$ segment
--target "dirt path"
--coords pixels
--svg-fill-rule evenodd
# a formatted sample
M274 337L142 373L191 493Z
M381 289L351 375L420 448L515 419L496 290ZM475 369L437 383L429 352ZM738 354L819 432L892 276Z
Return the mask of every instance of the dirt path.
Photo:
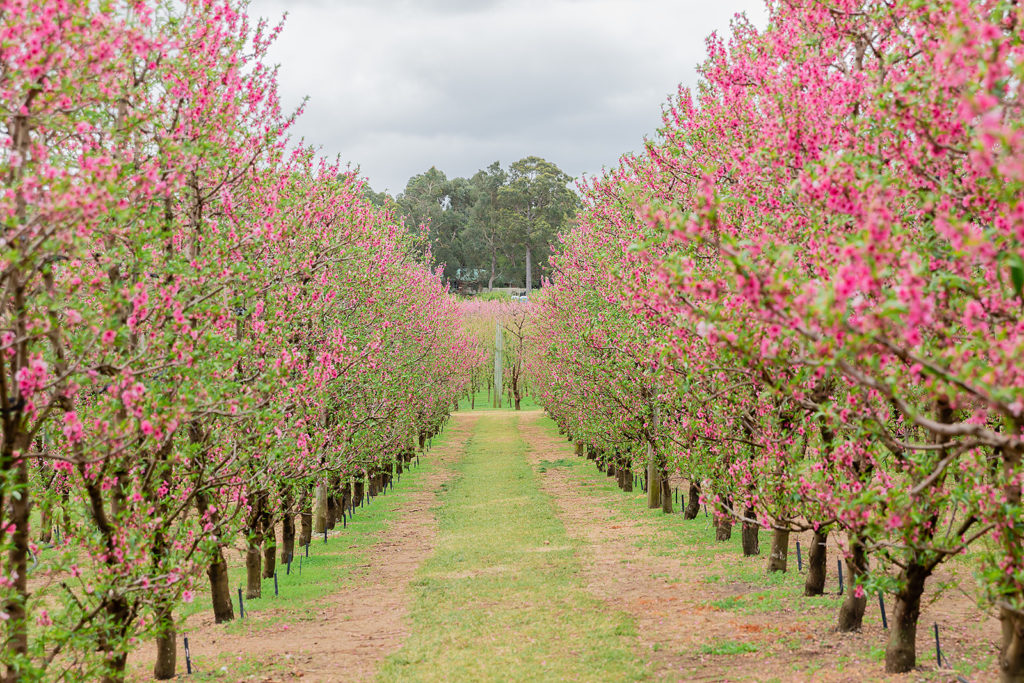
M626 496L617 490L604 496L592 490L596 482L583 480L569 468L557 466L558 461L574 457L572 445L553 433L540 411L522 414L520 430L532 447L527 457L543 471L542 488L551 496L570 535L584 543L580 552L589 590L605 599L610 608L627 611L637 622L641 646L655 676L659 679L697 681L746 680L812 681L919 680L920 675L885 676L878 657L878 646L884 647L884 636L878 627L868 627L860 634L838 634L831 630L832 608L802 598L751 613L716 606L755 592L757 587L741 581L721 581L719 576L733 574L717 560L692 548L665 556L648 550L656 534L665 533L648 520L631 519L608 503L612 496ZM928 668L928 648L922 648L918 660ZM928 680L954 680L953 676L936 672ZM962 623L958 608L956 618L943 623ZM766 552L766 538L761 538L762 553ZM635 505L644 506L637 491ZM707 524L702 518L689 524ZM586 495L581 487L592 487ZM972 681L989 679L980 675Z
M437 534L435 509L438 505L437 490L454 474L449 466L460 457L477 418L474 414L455 414L447 427L448 433L444 443L435 447L427 456L441 465L427 475L423 486L404 501L398 515L375 544L361 552L366 556L349 585L324 599L301 620L290 619L259 627L259 623L275 617L271 610L253 616L256 626L247 633L227 633L206 614L193 616L188 625L193 658L202 657L211 662L228 654L244 662L243 672L229 680L343 682L373 679L381 660L399 648L408 635L409 583L421 563L433 552ZM136 662L147 665L153 654L141 651ZM272 675L260 673L260 662L269 670L281 671ZM184 672L184 656L179 651L179 669Z

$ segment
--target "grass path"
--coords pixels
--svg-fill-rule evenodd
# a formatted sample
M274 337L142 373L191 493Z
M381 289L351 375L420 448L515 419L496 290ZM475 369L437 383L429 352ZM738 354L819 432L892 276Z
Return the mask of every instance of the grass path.
M412 633L405 646L385 662L378 676L383 680L421 681L594 680L639 680L647 677L646 665L637 658L637 627L625 612L616 612L586 590L577 550L580 542L571 540L555 511L551 498L540 489L538 474L526 459L527 446L517 429L520 417L510 412L474 413L475 425L454 479L447 483L439 513L439 532L435 553L420 569L413 584Z
M210 680L268 682L297 681L327 683L372 679L384 657L398 649L407 637L407 608L412 600L409 585L422 561L433 551L436 534L435 507L439 504L437 492L452 475L453 464L464 450L473 418L458 414L419 465L406 472L394 490L359 509L346 528L339 524L325 544L321 536L314 537L308 559L303 555L301 573L296 561L290 574L279 566L279 596L274 596L273 579L264 579L262 599L246 601L246 617L224 625L214 625L207 595L202 595L188 609L180 631L190 638L194 674L186 678L184 656L179 649L179 670L184 680ZM146 643L131 658L131 680L149 680L154 654L153 643ZM232 589L245 580L240 556L232 555Z

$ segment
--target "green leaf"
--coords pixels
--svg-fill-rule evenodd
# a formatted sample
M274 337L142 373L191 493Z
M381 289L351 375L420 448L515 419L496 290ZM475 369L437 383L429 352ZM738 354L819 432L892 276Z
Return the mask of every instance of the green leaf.
M1015 292L1018 297L1022 297L1022 293L1024 293L1024 259L1018 253L1011 256L1009 266L1011 282Z

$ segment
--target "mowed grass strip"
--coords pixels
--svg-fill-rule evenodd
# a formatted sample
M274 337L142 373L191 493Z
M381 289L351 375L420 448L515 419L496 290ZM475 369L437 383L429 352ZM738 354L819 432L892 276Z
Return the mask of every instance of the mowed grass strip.
M283 621L298 621L315 618L315 610L323 598L358 580L360 568L366 565L368 552L374 544L387 538L387 530L390 525L400 522L402 509L410 497L423 489L429 475L442 465L436 461L440 454L451 448L451 429L434 439L433 448L403 473L394 488L356 507L355 515L343 523L339 516L336 528L328 532L328 539L325 544L323 534L313 534L307 557L305 546L296 545L294 558L289 572L287 565L280 562L280 544L277 550L278 596L274 591L274 578L262 579L262 598L245 600L245 613L255 619L239 619L237 588L246 586L246 572L241 542L224 551L229 564L231 593L236 619L225 627L227 633L245 633L273 626ZM183 606L179 617L186 618L199 612L213 612L205 576L197 584L199 590L193 603ZM281 526L277 527L277 543L282 543ZM298 536L300 520L296 514L295 521Z
M585 590L575 549L546 494L539 489L537 476L525 457L527 446L518 433L515 413L481 414L456 477L448 486L439 513L440 534L436 553L421 569L413 586L417 599L412 611L413 632L405 647L386 661L379 676L383 680L451 681L510 680L639 680L648 677L645 666L635 653L637 642L635 625L626 613L616 613Z

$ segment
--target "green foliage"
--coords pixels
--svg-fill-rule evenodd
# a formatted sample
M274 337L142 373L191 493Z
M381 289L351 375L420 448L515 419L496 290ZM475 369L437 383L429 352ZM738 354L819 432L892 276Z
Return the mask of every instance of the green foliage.
M444 277L453 284L464 283L480 286L525 286L527 252L533 264L531 279L536 287L547 272L551 247L558 235L570 226L580 205L580 199L570 187L573 179L554 164L532 155L513 163L505 170L498 161L468 178L448 178L444 172L434 167L409 179L404 191L394 199L396 208L410 230L426 229L432 262L444 266ZM365 188L364 193L374 203L386 204L386 196Z
M702 654L715 655L735 655L754 652L758 651L758 647L749 643L733 641L719 641L719 642L702 646L700 651Z

